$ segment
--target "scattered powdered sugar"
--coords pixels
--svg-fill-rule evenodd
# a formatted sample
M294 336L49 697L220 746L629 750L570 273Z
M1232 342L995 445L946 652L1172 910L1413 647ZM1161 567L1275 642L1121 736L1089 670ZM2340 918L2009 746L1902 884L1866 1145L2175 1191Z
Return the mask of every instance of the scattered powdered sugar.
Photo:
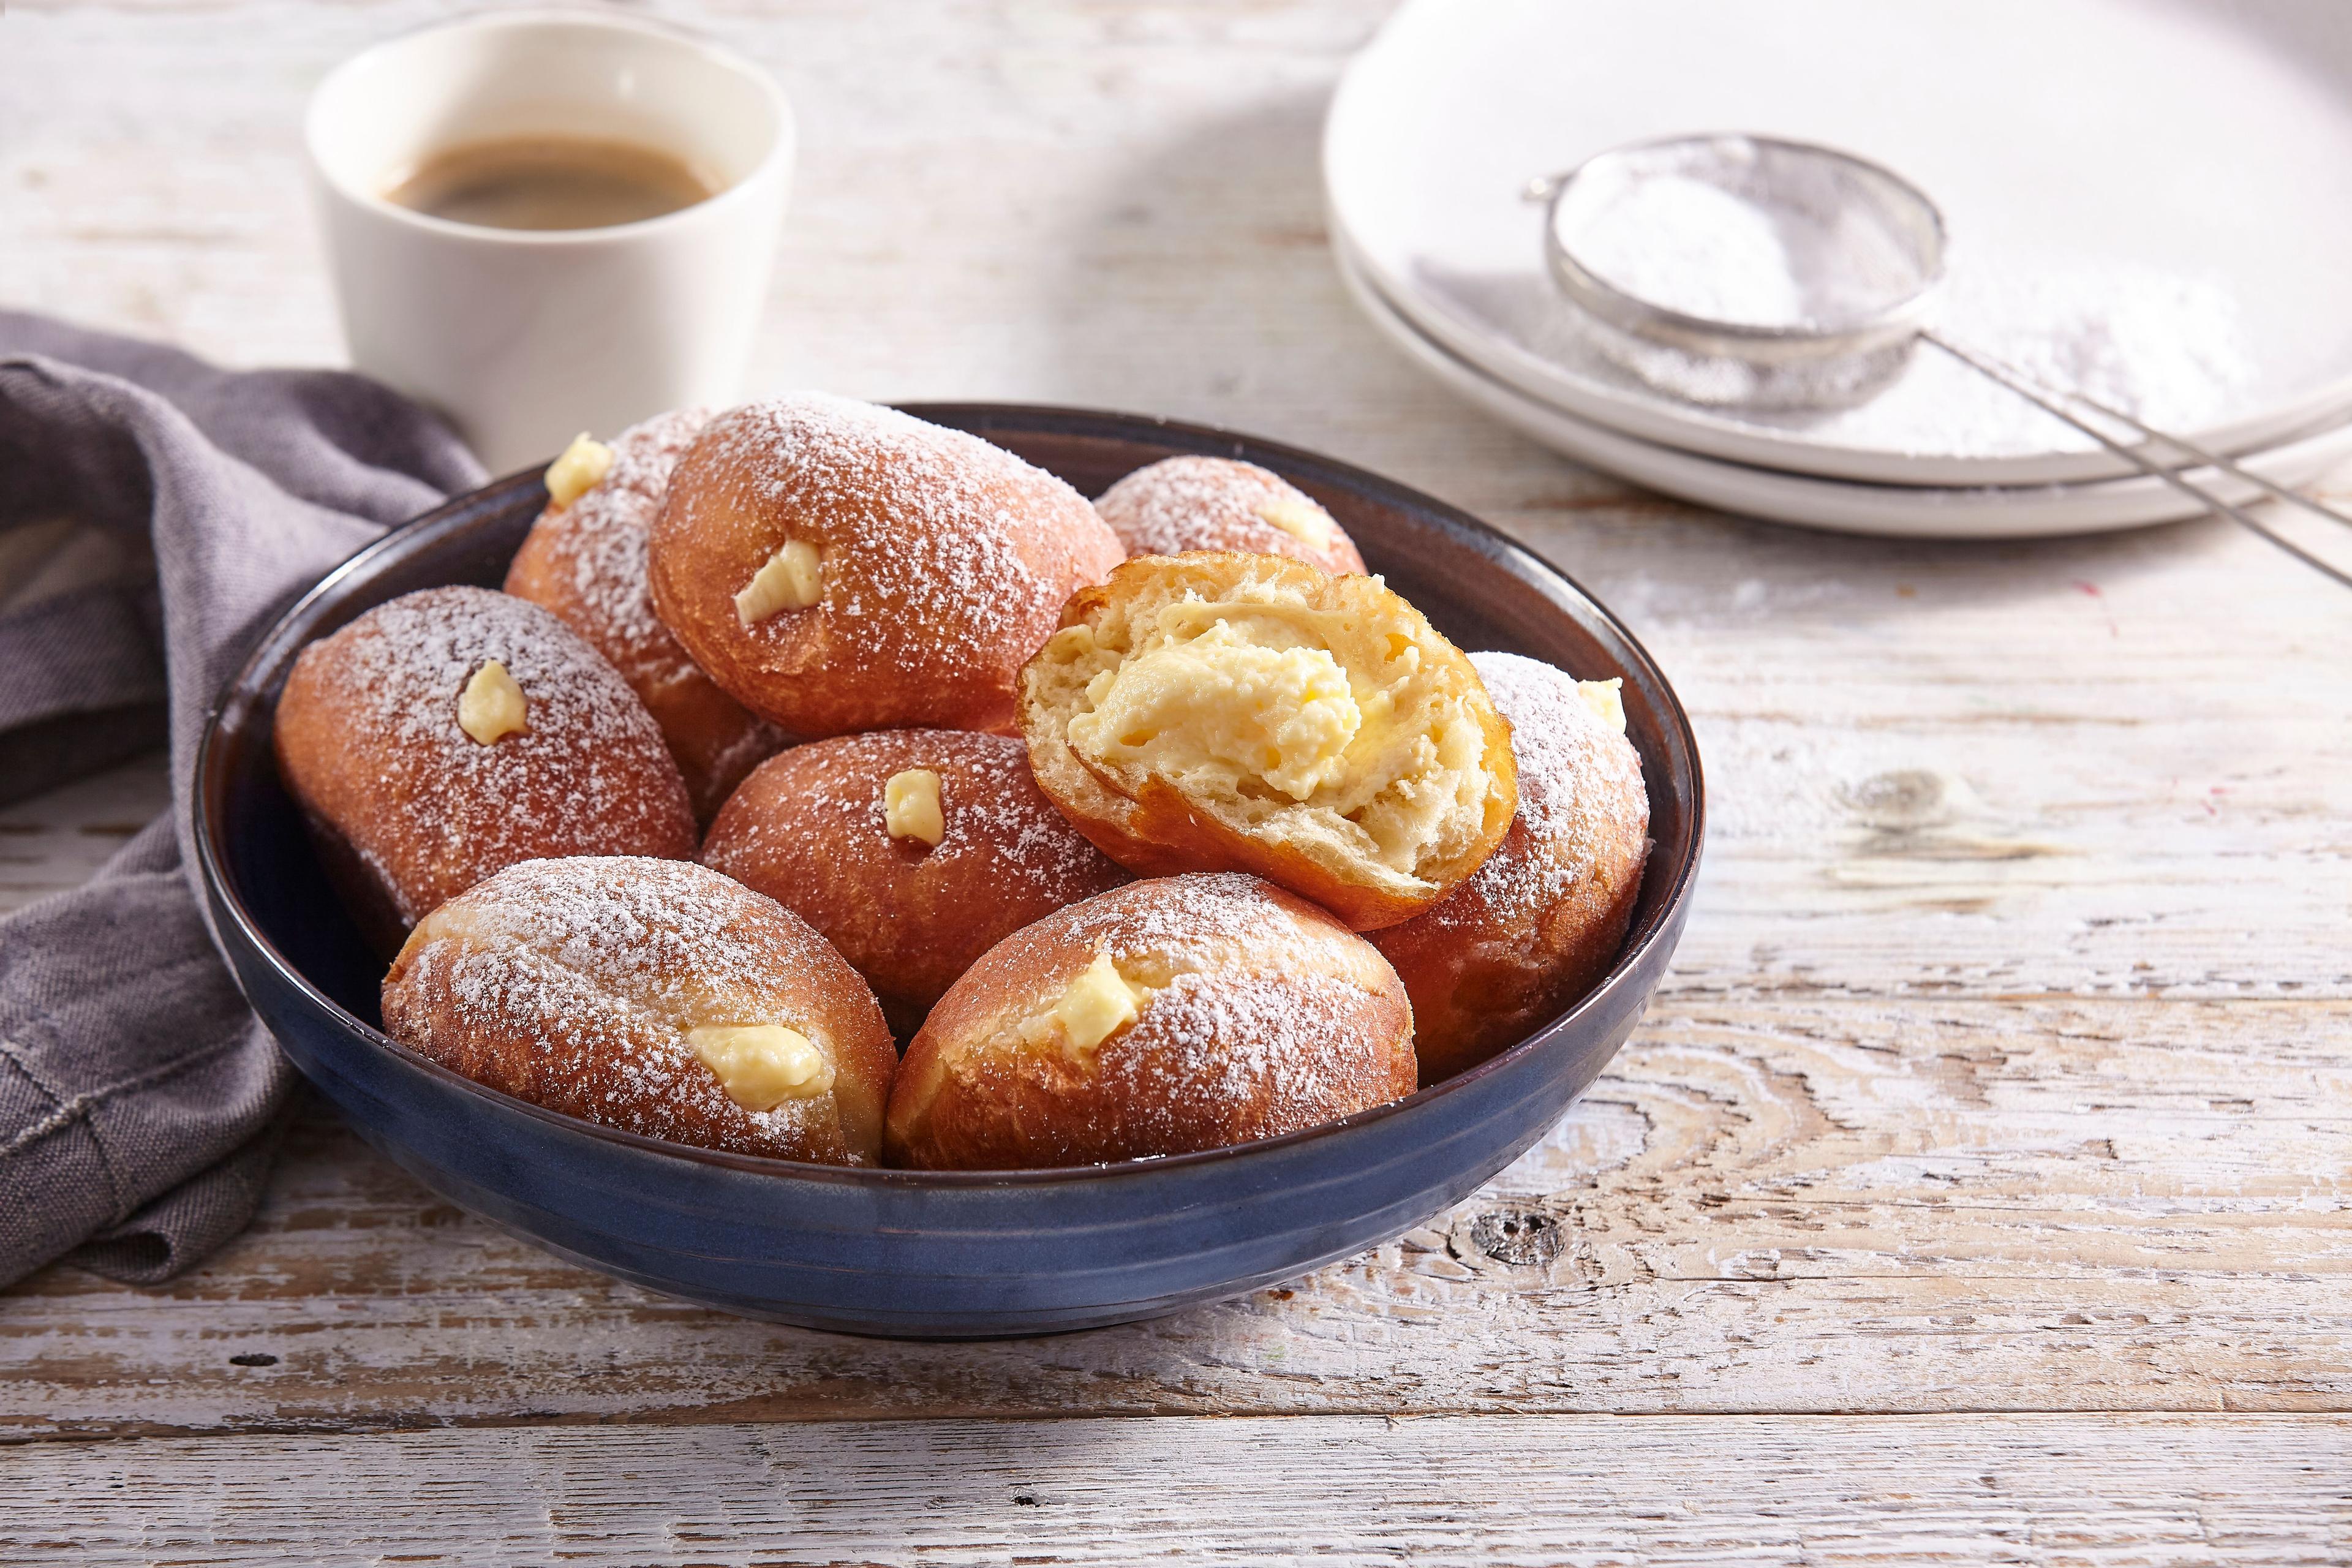
M770 765L796 770L821 763L823 775L800 777L789 796L790 814L753 809L734 813L713 829L714 862L756 857L771 847L818 854L854 834L886 849L896 845L887 831L884 798L887 779L901 770L925 767L940 773L943 838L922 855L920 866L942 872L962 861L985 860L1003 894L1031 908L1041 898L1057 904L1125 879L1122 873L1055 808L1036 784L1022 742L973 731L880 731L806 743ZM829 820L834 832L810 843L810 829ZM986 924L998 911L973 911L974 922Z
M808 1012L808 997L825 994L822 942L732 879L691 863L616 856L530 861L509 868L436 912L386 988L387 1027L460 1070L551 1107L647 1135L749 1152L792 1152L833 1110L824 1096L755 1113L733 1105L684 1038L686 1030L705 1023L786 1020L815 1038L828 1033ZM529 1058L518 1065L509 1053L514 1042L527 1042Z
M720 874L689 862L635 857L589 857L528 861L508 869L463 898L469 909L460 929L470 938L495 937L471 952L492 954L526 950L546 954L609 998L609 1013L650 1009L677 1020L696 1016L716 997L740 991L782 993L812 982L810 966L779 949L770 902ZM493 1019L504 995L493 963L481 966L457 994L461 1001L485 1009L484 1022Z
M950 776L944 789L944 837L929 857L987 857L1000 873L1026 885L1032 896L1066 897L1074 889L1121 874L1043 795L1031 772L1025 746L1009 738L966 732L946 737L939 751L961 776ZM883 821L883 800L878 789L868 805L869 819L878 826Z
M448 747L452 771L488 780L543 752L590 753L658 737L640 703L609 664L549 611L514 596L470 586L449 586L412 593L370 611L336 637L350 679L340 698L358 707L344 713L357 745L378 734L403 744L425 741ZM524 693L528 705L525 731L489 746L475 742L458 725L458 700L471 676L492 659L502 663Z
M546 520L572 537L572 591L592 626L583 629L615 663L635 666L640 679L669 680L690 672L692 663L655 613L647 584L646 564L649 529L665 499L673 469L711 419L710 411L698 407L665 413L629 427L613 441L614 462L604 478L566 509L551 510Z
M1688 405L1707 411L1698 430L1728 428L1799 439L1806 446L1940 458L1996 459L2088 449L2095 444L2014 394L1940 353L1905 344L1874 354L1780 367L1687 352L1612 328L1573 303L1534 265L1522 273L1464 273L1423 267L1414 282L1474 331L1542 362L1597 395L1670 410ZM2239 301L2221 280L2154 267L2085 257L1976 255L1956 242L1933 316L1953 339L2007 359L2041 379L2081 390L2157 426L2192 434L2249 413L2263 371Z
M1138 1091L1122 1095L1130 1129L1173 1128L1198 1121L1204 1107L1250 1107L1262 1111L1252 1131L1260 1138L1316 1125L1388 1097L1361 1091L1386 1082L1380 1066L1387 1043L1362 1037L1367 993L1352 981L1313 972L1286 976L1186 972L1154 996L1119 1045L1102 1053L1101 1070L1110 1083L1128 1078Z
M2257 378L2258 367L2235 297L2214 282L2149 268L2044 258L2029 266L1957 258L1933 308L1935 323L1958 344L2002 360L2042 384L2084 394L2161 429L2192 432L2228 416ZM2090 441L2022 396L1947 355L1906 343L1859 356L1780 366L1699 353L1634 337L1590 317L1552 307L1562 320L1544 333L1549 351L1565 361L1595 351L1656 389L1690 403L1784 416L1822 439L1933 454L1993 456L2085 447Z
M1573 676L1542 661L1500 651L1484 651L1469 656L1497 711L1510 723L1519 793L1518 818L1535 834L1549 837L1565 825L1560 820L1575 803L1580 771L1587 765L1606 730L1579 693Z
M1234 969L1276 975L1297 974L1330 967L1335 939L1354 940L1339 927L1295 913L1264 880L1244 872L1203 872L1139 882L1097 898L1071 910L1066 931L1082 943L1108 947L1120 959L1150 955L1179 971Z
M1937 310L1939 322L1967 345L1997 355L2041 382L2092 396L2159 427L2186 433L2226 417L2259 371L2236 298L2218 283L2145 266L2120 266L2047 257L2031 267L1976 262L1959 254ZM2067 447L2087 441L2014 393L1938 355L1930 355L1951 378L1940 402L1946 418L1981 439L2016 447L2039 439Z
M826 612L853 624L833 649L849 666L879 668L910 679L978 677L1004 682L1050 631L1069 592L1099 578L1119 559L1117 544L1084 499L1059 479L985 441L887 408L831 395L803 393L751 404L721 418L710 430L713 459L752 476L753 490L769 508L797 519L815 520L827 561Z
M625 679L552 613L520 598L470 586L416 592L375 608L307 654L333 670L328 697L349 740L344 769L374 771L364 818L339 823L362 854L378 864L404 859L417 847L435 868L494 867L507 859L593 848L655 847L680 836L690 845L690 821L658 730ZM476 742L458 725L459 699L471 677L491 659L503 663L527 700L525 729L488 745ZM418 879L403 875L394 887L412 889ZM415 920L425 910L403 907L404 918Z
M1362 563L1344 533L1318 503L1274 473L1251 463L1204 456L1183 456L1161 460L1126 475L1097 500L1094 506L1129 555L1171 555L1196 550L1225 550L1290 556L1332 570L1361 571ZM1261 509L1280 505L1307 508L1329 527L1333 548L1316 550L1262 514Z
M1099 1055L1099 1070L1115 1089L1133 1133L1201 1125L1204 1110L1245 1110L1257 1119L1253 1136L1265 1136L1327 1121L1389 1098L1391 1043L1373 1036L1377 994L1396 984L1384 961L1355 934L1287 906L1268 884L1244 872L1198 873L1133 884L1089 900L1069 911L1063 932L1079 943L1109 952L1126 973L1167 968L1166 984L1145 1004L1135 1025Z

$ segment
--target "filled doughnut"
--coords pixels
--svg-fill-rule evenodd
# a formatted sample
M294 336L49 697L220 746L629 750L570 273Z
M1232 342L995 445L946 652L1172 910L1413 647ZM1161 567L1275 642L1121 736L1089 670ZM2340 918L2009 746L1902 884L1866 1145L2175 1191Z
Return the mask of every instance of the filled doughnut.
M509 566L504 589L549 609L579 634L623 675L658 723L686 781L698 818L705 822L758 762L782 746L785 737L722 691L690 658L655 613L646 580L647 539L676 465L711 416L698 407L661 415L625 430L607 447L583 437L549 469L550 500Z
M1128 880L1127 875L1073 828L1035 786L1022 743L1003 736L941 730L899 730L839 737L797 746L766 761L740 787L717 817L703 846L702 862L783 903L828 938L871 984L899 1038L909 1038L949 985L996 942L1039 918Z
M1202 456L1166 458L1127 475L1096 500L1096 510L1118 538L1128 555L1169 555L1204 551L1272 554L1301 561L1334 575L1363 573L1367 568L1354 543L1324 508L1271 470L1240 460Z
M551 612L510 595L462 586L427 589L383 604L299 653L277 705L273 738L278 769L362 933L387 952L423 914L495 872L520 861L559 856L618 854L690 858L697 849L695 826L682 778L652 717L619 674Z
M1051 633L1072 589L1098 581L1124 553L1087 501L1057 479L976 437L855 400L805 393L753 404L717 418L677 468L651 539L650 578L656 611L694 659L745 707L797 735L816 736L893 727L1009 729L1021 667Z
M1253 876L1223 872L1133 883L1052 914L1000 942L949 989L908 1048L892 1092L885 1139L888 1163L922 1169L1021 1169L1093 1163L1223 1147L1316 1126L1405 1096L1415 1087L1412 1012L1401 983L1378 951L1313 906Z
M1412 1001L1423 1083L1433 1083L1478 1063L1519 1041L1591 987L1615 961L1639 894L1647 851L1648 803L1638 754L1626 738L1617 683L1581 682L1549 665L1511 654L1490 652L1470 656L1500 712L1511 722L1520 803L1510 830L1485 864L1436 907L1370 937L1401 974Z
M1141 875L1223 868L1249 870L1319 902L1358 931L1399 922L1433 903L1477 868L1507 829L1517 803L1507 724L1496 715L1472 665L1410 605L1373 576L1332 577L1303 563L1263 555L1215 552L1133 559L1069 601L1059 629L1024 672L1022 723L1043 790L1108 855Z
M817 932L772 900L693 863L621 857L530 861L501 872L429 913L411 934L383 984L385 1033L467 1078L553 1110L644 1135L734 1152L837 1164L873 1164L897 1056L877 1006L862 980Z

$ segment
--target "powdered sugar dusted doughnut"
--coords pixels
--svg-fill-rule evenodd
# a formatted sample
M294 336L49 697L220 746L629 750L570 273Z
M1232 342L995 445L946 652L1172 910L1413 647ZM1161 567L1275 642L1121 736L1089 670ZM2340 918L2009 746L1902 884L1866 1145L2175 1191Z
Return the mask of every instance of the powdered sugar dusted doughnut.
M1511 722L1520 801L1510 830L1483 866L1434 909L1370 937L1401 973L1413 1001L1423 1082L1434 1082L1486 1059L1523 1038L1591 987L1615 961L1637 900L1647 853L1648 803L1638 755L1624 735L1615 684L1581 683L1549 664L1507 653L1485 652L1470 656L1498 710Z
M744 705L793 732L814 736L907 725L995 731L1010 727L1020 667L1053 631L1062 605L1075 588L1100 580L1124 553L1086 500L1063 482L979 438L854 400L803 393L751 405L718 418L677 468L651 541L650 578L656 610L699 665Z
M1277 555L1301 561L1333 574L1363 574L1366 565L1352 541L1321 505L1269 469L1234 459L1191 455L1165 459L1129 474L1096 500L1096 510L1118 538L1128 555L1172 555L1193 551L1220 551Z
M934 1169L1000 1169L1082 1164L1222 1147L1314 1126L1410 1094L1415 1082L1412 1012L1400 982L1378 951L1313 906L1248 874L1209 873L1134 883L1062 910L998 943L950 988L908 1048L892 1094L886 1142L891 1163Z
M830 940L873 986L895 1031L908 1038L948 987L989 948L1021 927L1129 879L1064 819L1036 787L1022 743L1002 736L942 730L901 730L840 737L792 748L764 763L725 805L705 840L702 861L786 905Z
M299 655L275 711L274 742L279 770L363 931L388 951L421 915L496 871L522 860L569 855L630 854L690 858L696 828L681 777L651 716L617 672L551 612L510 595L471 587L442 587L408 595L379 606Z
M646 1135L725 1151L839 1164L874 1163L896 1055L876 1003L861 980L821 936L775 902L698 865L643 858L586 858L528 862L502 872L428 914L407 941L383 984L383 1012L387 1034L476 1081L566 1114Z
M551 498L510 565L504 588L556 614L620 671L658 723L686 780L698 817L707 820L756 763L784 743L784 736L722 691L689 658L655 612L646 579L647 539L676 465L710 419L709 411L695 407L662 415L631 427L614 440L604 476L569 503Z

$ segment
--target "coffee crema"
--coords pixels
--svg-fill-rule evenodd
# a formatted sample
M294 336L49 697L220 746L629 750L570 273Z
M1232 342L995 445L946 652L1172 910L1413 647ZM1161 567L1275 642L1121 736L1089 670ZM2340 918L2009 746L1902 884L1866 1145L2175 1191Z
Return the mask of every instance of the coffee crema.
M399 176L383 195L396 205L455 223L505 229L553 230L600 228L656 217L703 202L722 189L680 157L646 144L586 137L531 135L475 141L437 151Z

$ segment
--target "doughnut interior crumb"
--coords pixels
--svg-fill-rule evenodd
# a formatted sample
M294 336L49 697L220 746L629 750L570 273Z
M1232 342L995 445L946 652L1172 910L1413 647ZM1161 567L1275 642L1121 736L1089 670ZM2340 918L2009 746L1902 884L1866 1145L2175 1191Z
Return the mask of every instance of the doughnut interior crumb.
M1123 567L1085 616L1057 632L1033 668L1033 697L1058 723L1071 754L1106 786L1133 801L1171 790L1186 808L1243 837L1302 857L1337 876L1407 899L1426 898L1477 860L1507 825L1516 801L1507 748L1489 745L1493 710L1464 658L1376 578L1330 578L1302 565L1255 556L1202 554Z

